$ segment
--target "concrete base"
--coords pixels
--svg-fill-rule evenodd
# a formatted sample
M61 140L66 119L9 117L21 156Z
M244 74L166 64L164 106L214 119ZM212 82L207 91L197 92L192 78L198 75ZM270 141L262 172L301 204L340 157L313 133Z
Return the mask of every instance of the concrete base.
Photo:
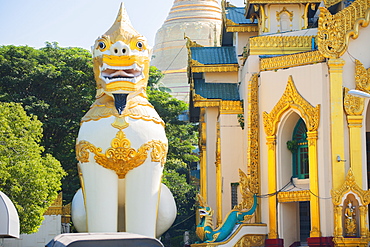
M265 246L268 247L284 247L284 240L282 239L266 239L265 242Z

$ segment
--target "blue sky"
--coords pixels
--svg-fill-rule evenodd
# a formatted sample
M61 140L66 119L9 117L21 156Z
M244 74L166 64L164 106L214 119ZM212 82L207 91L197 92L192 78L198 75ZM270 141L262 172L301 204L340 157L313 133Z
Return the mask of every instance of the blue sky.
M61 47L66 47L71 46L89 49L97 37L107 31L114 21L118 12L121 0L14 0L0 0L0 45L26 45L37 48L43 47L46 41L52 42L57 41ZM161 26L166 18L173 4L174 0L125 0L124 3L129 16L133 25L137 31L147 37L150 45L153 46L156 32ZM231 0L230 2L237 6L243 6L243 0Z

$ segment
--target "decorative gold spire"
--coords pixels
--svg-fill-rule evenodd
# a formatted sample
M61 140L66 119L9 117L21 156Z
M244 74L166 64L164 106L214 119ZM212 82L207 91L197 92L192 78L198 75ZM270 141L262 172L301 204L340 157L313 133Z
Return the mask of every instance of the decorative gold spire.
M110 36L111 41L114 43L116 40L121 39L126 39L131 36L139 36L140 34L136 31L132 25L128 15L124 6L124 5L123 1L120 6L120 9L117 16L115 21L111 27L105 34L105 35Z

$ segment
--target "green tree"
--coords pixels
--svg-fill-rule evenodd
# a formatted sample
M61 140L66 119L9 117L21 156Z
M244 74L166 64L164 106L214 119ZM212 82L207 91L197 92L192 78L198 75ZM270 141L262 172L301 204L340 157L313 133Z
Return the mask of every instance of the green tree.
M148 80L148 87L152 88L153 90L157 90L165 92L171 92L171 89L168 88L164 86L164 85L161 81L161 80L164 76L163 73L154 66L150 66L150 68L149 72L150 76Z
M21 102L27 113L36 115L43 124L44 134L41 143L47 153L51 154L60 161L63 167L68 174L63 180L63 193L65 201L70 201L76 191L80 186L76 167L75 150L75 141L79 128L80 120L94 100L95 88L91 55L87 50L80 48L61 48L55 43L46 43L46 48L36 49L26 46L0 46L0 101L7 102Z
M20 220L20 229L21 233L31 233L36 231L41 224L43 219L43 214L56 198L58 192L61 188L61 178L65 174L59 162L54 157L49 154L42 155L44 149L39 143L42 137L42 123L34 116L28 116L20 104L0 102L0 190L9 196L17 209Z

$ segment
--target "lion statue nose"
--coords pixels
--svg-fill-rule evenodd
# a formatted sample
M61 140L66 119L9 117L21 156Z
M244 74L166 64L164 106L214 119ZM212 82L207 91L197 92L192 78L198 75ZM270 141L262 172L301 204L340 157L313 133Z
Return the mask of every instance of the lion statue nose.
M129 46L123 42L122 41L118 41L110 47L111 55L121 56L125 55L126 56L131 54L131 50Z

